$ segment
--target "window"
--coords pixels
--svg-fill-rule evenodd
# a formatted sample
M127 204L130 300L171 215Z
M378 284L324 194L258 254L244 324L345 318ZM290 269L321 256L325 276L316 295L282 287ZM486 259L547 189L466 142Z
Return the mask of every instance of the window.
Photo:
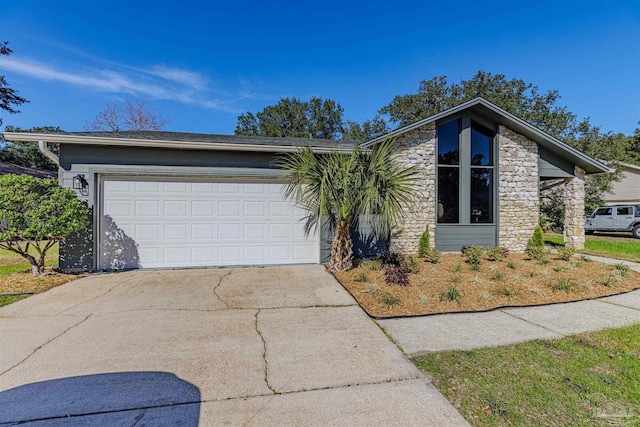
M612 208L608 207L610 208L598 208L595 214L597 216L601 216L612 215Z
M618 216L620 216L633 215L633 211L632 207L617 207L616 210Z
M437 222L443 224L494 224L495 187L494 166L494 139L495 131L489 126L473 119L467 114L461 118L441 124L437 129L437 177L438 193Z

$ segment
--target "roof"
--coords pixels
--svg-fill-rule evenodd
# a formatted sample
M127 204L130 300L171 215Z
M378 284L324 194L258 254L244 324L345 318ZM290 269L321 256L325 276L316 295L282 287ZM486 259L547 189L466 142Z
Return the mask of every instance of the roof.
M282 152L293 151L300 146L310 146L319 152L326 152L336 149L350 149L354 144L349 141L307 138L261 137L233 135L227 135L157 131L127 131L125 132L68 132L46 133L16 132L4 132L5 139L13 141L33 142L44 141L53 143L95 145L134 146L165 148L248 151L265 151Z
M510 113L482 98L478 97L454 107L388 133L362 144L366 147L391 137L396 137L415 129L463 111L469 110L494 122L503 125L535 142L540 146L582 168L587 174L612 172L613 170L601 162L592 158L570 146Z
M12 174L23 175L28 175L40 178L57 178L57 172L53 171L37 169L18 165L12 163L4 162L0 162L0 175Z

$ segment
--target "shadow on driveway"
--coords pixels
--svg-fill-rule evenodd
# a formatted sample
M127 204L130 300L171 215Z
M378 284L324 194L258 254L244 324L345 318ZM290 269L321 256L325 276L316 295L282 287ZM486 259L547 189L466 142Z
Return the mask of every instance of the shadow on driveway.
M119 425L124 423L131 425L143 419L153 424L158 421L165 425L197 426L200 412L200 391L196 386L177 377L170 372L130 372L99 374L64 378L27 384L10 389L0 393L0 423L12 423L30 421L41 421L45 424L60 422L66 425L74 425L73 418L80 424Z

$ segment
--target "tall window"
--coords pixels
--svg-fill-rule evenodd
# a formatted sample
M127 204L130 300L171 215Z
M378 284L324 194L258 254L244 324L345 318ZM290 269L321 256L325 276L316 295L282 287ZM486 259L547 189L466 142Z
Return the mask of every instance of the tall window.
M437 147L438 223L445 224L490 224L494 222L494 130L474 120L465 114L462 118L451 121L438 126L437 134L438 142Z

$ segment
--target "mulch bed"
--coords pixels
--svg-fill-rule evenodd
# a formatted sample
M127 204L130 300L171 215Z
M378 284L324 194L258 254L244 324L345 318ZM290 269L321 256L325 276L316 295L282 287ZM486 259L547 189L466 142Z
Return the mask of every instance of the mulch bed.
M384 267L373 271L371 261L363 261L355 268L347 272L339 272L333 274L369 315L376 317L410 316L431 314L490 310L501 307L537 305L590 299L622 293L640 288L640 274L633 271L621 272L616 267L592 261L587 261L575 258L570 261L565 261L553 255L548 256L549 264L542 264L522 254L513 254L501 261L482 260L480 271L473 271L462 254L444 254L439 264L428 263L417 257L419 271L415 274L409 274L409 286L402 286L385 283ZM442 296L453 287L457 289L459 296L457 300L448 301Z
M88 275L86 274L65 274L57 272L51 269L47 269L44 276L34 277L30 272L16 273L0 276L0 294L19 293L39 293L44 292L52 288Z

